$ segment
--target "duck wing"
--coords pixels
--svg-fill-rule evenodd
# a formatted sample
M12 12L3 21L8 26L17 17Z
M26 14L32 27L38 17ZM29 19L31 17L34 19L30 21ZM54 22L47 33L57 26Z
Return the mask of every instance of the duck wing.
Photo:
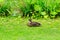
M32 25L35 26L39 26L41 24L37 22L32 22Z

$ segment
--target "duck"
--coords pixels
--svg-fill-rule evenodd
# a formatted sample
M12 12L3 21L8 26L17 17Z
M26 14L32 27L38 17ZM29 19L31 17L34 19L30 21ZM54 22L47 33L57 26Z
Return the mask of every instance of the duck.
M39 27L41 24L37 22L33 22L30 18L29 21L27 25L30 27Z

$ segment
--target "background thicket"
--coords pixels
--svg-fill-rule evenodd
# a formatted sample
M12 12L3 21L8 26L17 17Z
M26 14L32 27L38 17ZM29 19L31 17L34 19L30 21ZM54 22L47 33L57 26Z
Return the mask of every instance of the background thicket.
M0 1L0 16L10 16L8 15L17 16L26 17L39 18L55 18L60 16L60 1L58 0L42 0L44 1L40 0L28 0L30 1L26 0L4 0Z

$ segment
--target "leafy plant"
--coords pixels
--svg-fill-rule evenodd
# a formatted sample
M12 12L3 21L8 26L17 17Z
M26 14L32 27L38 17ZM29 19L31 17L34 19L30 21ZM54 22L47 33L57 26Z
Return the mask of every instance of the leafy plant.
M16 15L17 12L15 11L18 8L18 9L21 9L19 11L21 11L22 13L20 13L22 17L24 16L24 17L35 17L35 18L38 18L38 17L48 18L48 16L53 18L56 17L56 15L60 12L60 3L59 0L44 0L42 1L42 0L5 0L7 2L3 6L0 7L0 14L3 14L4 15L6 13L6 14L10 14L10 12L11 12L11 14L13 14ZM3 1L0 1L0 2L3 2ZM16 9L14 9L15 7ZM12 12L11 12L12 11Z
M9 15L10 7L6 2L5 5L4 3L1 7L0 5L0 16L8 16Z
M55 15L57 15L57 12L52 11L50 14L51 14L51 18L55 18Z
M42 8L38 5L34 5L34 10L36 11L40 11L41 13Z

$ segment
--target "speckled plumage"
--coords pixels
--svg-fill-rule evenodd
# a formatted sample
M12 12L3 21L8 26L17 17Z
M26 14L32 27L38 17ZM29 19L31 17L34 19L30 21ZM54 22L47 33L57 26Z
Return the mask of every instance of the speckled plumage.
M40 23L36 22L32 22L32 20L30 19L27 25L31 27L37 27L41 25Z

